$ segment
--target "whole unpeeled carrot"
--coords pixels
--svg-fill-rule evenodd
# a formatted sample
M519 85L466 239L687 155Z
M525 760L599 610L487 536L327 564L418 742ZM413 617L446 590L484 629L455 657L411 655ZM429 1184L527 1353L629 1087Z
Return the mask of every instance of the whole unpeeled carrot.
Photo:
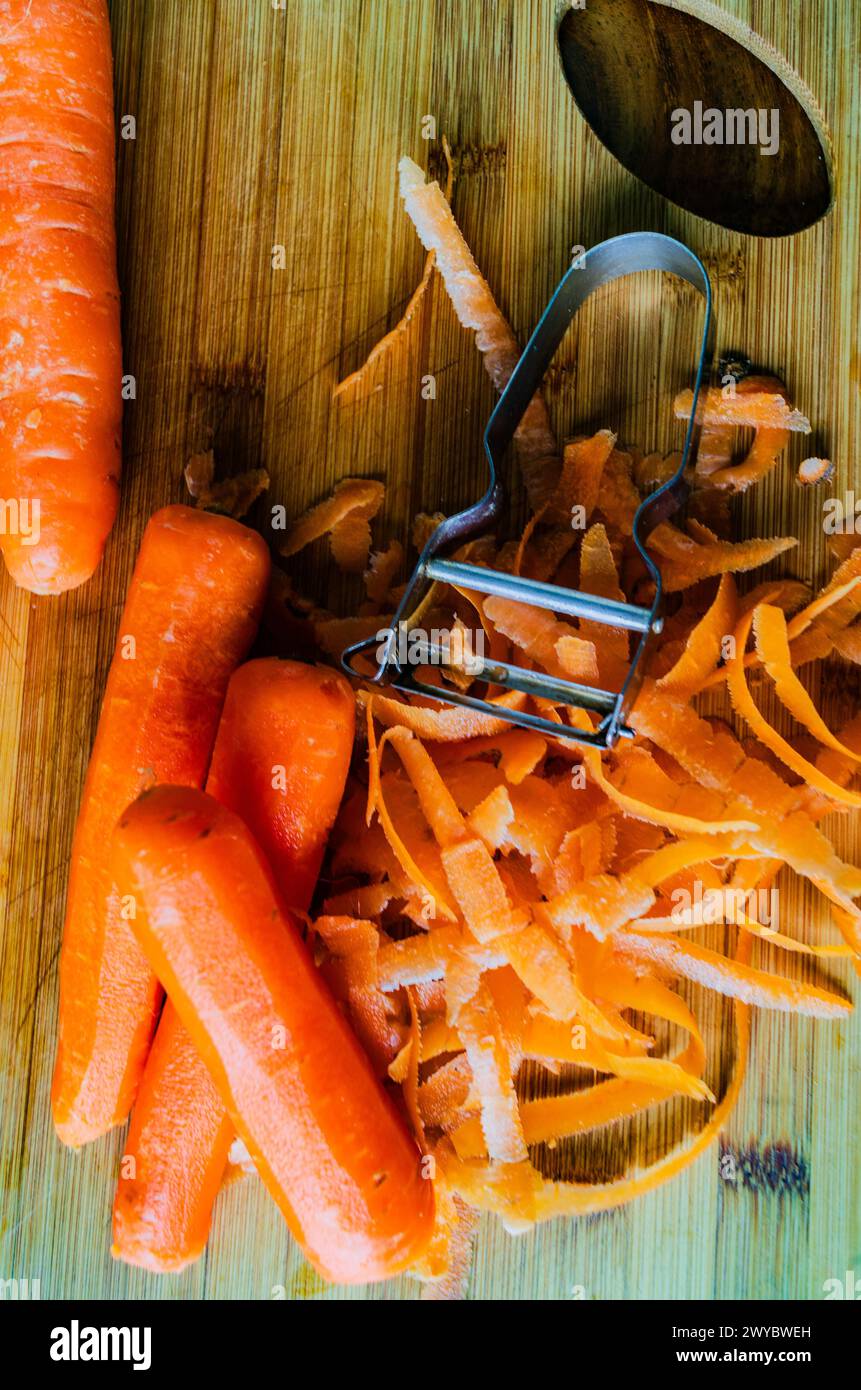
M38 594L53 594L80 584L94 572L116 513L119 486L122 370L114 221L114 127L110 33L105 0L4 0L0 12L0 492L3 509L0 544L14 582Z
M130 931L130 907L116 889L106 853L117 818L140 791L160 780L200 787L204 780L229 677L254 639L266 591L270 564L267 546L255 532L231 519L182 506L168 506L154 515L146 528L120 624L73 842L60 975L59 1041L52 1091L53 1117L59 1137L69 1145L81 1145L125 1120L134 1099L157 1017L162 990Z
M420 1153L304 945L297 924L280 896L266 859L242 820L202 791L162 786L145 793L123 814L114 836L112 861L118 882L138 903L133 929L197 1047L258 1170L309 1259L327 1277L344 1283L386 1278L416 1261L433 1233L433 1185L422 1177Z
M329 832L340 804L352 752L355 720L353 695L346 680L330 668L265 657L240 666L231 677L212 756L206 791L241 816L266 854L285 903L302 911L309 907ZM162 1014L132 1114L113 1208L114 1256L157 1272L178 1271L201 1255L208 1237L213 1205L221 1183L234 1131L211 1077L169 1000Z

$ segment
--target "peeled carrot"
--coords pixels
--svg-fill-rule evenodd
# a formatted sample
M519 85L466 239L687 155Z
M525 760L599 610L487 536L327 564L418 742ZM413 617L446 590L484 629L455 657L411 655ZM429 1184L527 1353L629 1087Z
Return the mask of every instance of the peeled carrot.
M181 506L168 506L154 515L146 528L120 625L73 843L60 978L60 1031L52 1094L54 1123L62 1141L77 1147L123 1122L133 1102L155 1026L162 990L134 940L128 916L132 909L117 892L105 853L113 828L126 805L146 787L163 780L200 787L204 779L230 674L246 653L254 637L265 596L270 563L268 550L261 537L234 520Z
M7 511L0 541L8 569L17 584L38 594L53 594L82 584L95 570L116 513L119 485L122 369L114 220L114 130L110 33L105 0L7 0L0 8L0 66L3 96L0 105L0 493Z
M230 679L207 782L207 792L242 817L266 855L285 903L303 911L310 905L328 835L339 807L352 754L355 719L353 696L347 681L329 668L267 658L241 665ZM114 1256L157 1272L177 1271L199 1257L207 1242L213 1205L221 1183L234 1131L211 1077L169 1000L161 1019L132 1114L114 1205Z
M139 1088L124 1149L113 1212L114 1254L128 1262L156 1272L178 1271L203 1251L208 1234L211 1209L223 1178L234 1127L170 999L165 1004Z
M194 1041L259 1172L309 1259L325 1277L345 1283L386 1278L413 1263L430 1242L434 1213L433 1184L423 1179L420 1153L306 949L294 919L282 900L264 856L241 819L202 791L160 785L142 796L125 812L115 832L112 858L119 883L136 899L135 933Z
M353 748L355 725L355 701L347 681L331 668L267 657L241 666L231 679L207 782L207 792L246 821L269 862L285 902L292 909L306 910L313 894L330 830L339 809Z

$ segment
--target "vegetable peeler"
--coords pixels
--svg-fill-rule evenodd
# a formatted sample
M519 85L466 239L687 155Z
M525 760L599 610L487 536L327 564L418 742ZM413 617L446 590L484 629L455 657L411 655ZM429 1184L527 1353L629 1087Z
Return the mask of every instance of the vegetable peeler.
M663 628L661 575L645 546L652 529L683 505L689 491L685 472L695 456L699 430L696 422L699 393L711 366L713 333L711 285L700 259L681 242L660 233L638 232L611 238L589 249L573 262L553 294L485 428L484 445L489 471L488 489L476 504L440 523L423 550L382 645L377 635L346 647L340 660L347 673L356 677L355 658L377 647L378 663L370 682L470 709L524 727L602 749L612 748L620 737L634 736L626 720L647 668L651 647ZM539 387L575 313L596 289L619 278L650 269L664 271L684 279L698 290L704 299L703 327L690 416L677 472L640 503L633 520L632 537L656 590L650 607L641 607L447 558L458 546L490 528L500 515L504 494L499 477L500 466L526 408ZM431 685L417 677L415 667L402 659L405 645L397 639L415 625L420 603L434 581L508 599L527 605L638 634L635 653L620 692L607 691L497 660L470 659L470 673L475 680L596 713L600 719L591 731L558 724L538 713L511 709L454 688ZM418 649L423 662L440 660L440 650L428 643Z

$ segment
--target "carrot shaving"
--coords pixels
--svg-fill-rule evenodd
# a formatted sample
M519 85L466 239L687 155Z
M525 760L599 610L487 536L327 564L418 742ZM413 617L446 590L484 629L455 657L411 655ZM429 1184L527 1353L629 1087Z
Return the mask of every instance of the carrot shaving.
M472 1089L472 1077L466 1055L462 1053L438 1069L419 1088L419 1100L423 1122L427 1129L439 1129L445 1132L458 1124L465 1110L475 1111L478 1105L469 1103Z
M834 471L834 464L827 459L812 457L806 459L799 465L796 476L796 482L801 485L810 486L830 479Z
M850 958L856 953L850 945L832 945L810 944L788 936L761 924L753 918L740 914L739 923L745 930L790 953L807 955L825 959L843 959ZM641 929L646 925L641 923Z
M398 725L429 741L453 742L483 735L491 735L509 730L510 725L507 721L466 708L452 707L439 709L414 705L386 696L374 695L374 715L387 725ZM527 697L516 690L491 699L490 703L512 710L523 708Z
M625 537L631 534L635 514L642 498L633 479L633 462L631 454L614 448L608 459L601 476L597 501L597 508L605 523L614 535Z
M473 1206L496 1213L514 1229L559 1216L585 1215L618 1207L660 1186L683 1171L715 1142L737 1101L745 1075L750 1038L750 1019L748 1005L735 1001L736 1053L734 1073L723 1097L715 1108L709 1121L694 1139L679 1151L672 1153L640 1174L607 1184L560 1183L544 1179L530 1164L517 1165L517 1170L457 1159L454 1150L442 1145L437 1149L437 1160L448 1184ZM748 947L744 939L739 946L736 959L744 964Z
M517 730L507 735L504 739L499 741L500 755L500 767L509 783L516 786L522 783L526 777L534 771L546 753L547 744L544 737L529 730Z
M726 488L738 492L743 492L766 476L776 465L789 442L790 429L763 427L757 429L754 440L743 462L716 470L709 476L709 488Z
M383 502L385 489L381 483L368 479L347 479L337 485L332 496L314 507L294 524L279 551L286 558L297 554L309 544L329 533L333 557L347 569L355 569L360 574L365 567L370 540L369 522L379 510Z
M861 573L843 581L839 570L832 580L815 599L799 610L787 623L787 636L790 642L792 666L797 667L812 659L826 656L834 649L840 650L849 634L844 630L861 608L861 591L855 592L861 582ZM789 611L778 587L771 589L761 585L758 590L749 593L739 605L740 613L751 611L760 603L770 603ZM760 663L759 651L746 652L744 659L745 668L752 668ZM707 679L704 685L711 685L726 677L726 667ZM819 621L831 609L837 610L829 620ZM857 558L861 563L861 552Z
M650 887L631 874L618 878L607 874L599 874L548 902L546 906L547 915L555 927L584 926L600 939L613 932L634 918L646 913L654 902L654 894Z
M701 428L700 440L696 458L695 471L698 477L705 478L730 465L732 457L733 427L729 425L721 425L704 423Z
M463 817L433 761L421 743L408 731L395 727L383 737L391 739L415 788L428 823L441 848L441 859L450 890L473 936L482 944L518 930L526 923L524 916L513 911L495 863L487 847L480 839L468 837Z
M401 839L388 812L382 790L379 759L381 750L377 744L373 728L373 715L370 702L367 713L369 753L368 825L374 814L378 816L388 842L397 859L412 882L421 891L427 894L432 915L438 911L444 917L454 921L456 914L437 884L431 882L419 866Z
M581 526L589 521L598 501L602 476L608 459L613 451L616 436L603 429L590 438L570 442L565 445L562 470L553 504L554 510L572 526L575 515L575 508L582 508Z
M526 523L516 548L511 568L511 572L516 575L521 574L528 547L534 533L547 512L547 505L536 510Z
M808 761L767 722L757 708L747 686L742 659L738 655L728 663L727 684L733 706L747 721L760 740L807 782L839 803L857 808L861 807L861 795L844 789ZM746 614L740 622L735 635L737 653L744 652L755 614Z
M471 812L468 821L469 830L474 832L489 850L496 851L504 844L508 836L509 828L514 818L514 811L509 794L504 787L498 786Z
M856 575L842 583L836 583L840 575L839 569L835 578L815 600L793 618L788 626L790 642L794 642L813 624L830 634L846 628L857 615L861 604L861 592L858 588L861 575ZM855 562L845 568L861 568L861 553ZM825 614L834 609L838 609L825 620Z
M255 501L270 485L269 474L263 469L251 470L216 481L214 477L215 469L214 450L191 456L184 471L184 477L188 490L198 507L240 519L246 515Z
M441 1175L436 1185L437 1215L435 1232L428 1250L413 1272L425 1282L421 1295L421 1301L458 1301L464 1298L469 1276L473 1242L478 1222L478 1213L455 1195L449 1192Z
M829 582L810 604L793 618L789 628L790 641L794 642L812 623L826 634L845 628L861 612L861 591L858 586L861 579L861 547L852 551L848 558L840 564Z
M423 1025L421 1033L421 1048L420 1061L425 1062L432 1061L443 1053L461 1051L461 1044L457 1030L449 1024L444 1017L435 1017ZM412 987L411 994L414 999L418 995L417 987Z
M794 1012L822 1018L844 1016L851 1012L851 1003L827 991L733 962L718 953L674 937L645 935L626 931L616 938L616 949L631 959L657 966L726 995L760 1007Z
M406 992L410 1014L410 1030L408 1042L409 1052L405 1074L403 1078L403 1095L414 1131L422 1149L427 1148L419 1100L419 1069L422 1052L422 1027L414 989L407 988Z
M730 574L723 574L717 594L711 606L687 639L684 652L671 670L658 680L658 687L665 692L687 700L701 689L706 680L722 658L722 646L726 637L733 632L737 621L737 596L734 582Z
M675 1091L649 1082L617 1079L571 1094L525 1102L519 1110L526 1145L550 1142L593 1130L633 1116L670 1098L671 1094L687 1094L698 1100L713 1098L707 1088L672 1063L644 1059L642 1067L673 1068L677 1083ZM460 1160L484 1157L487 1153L479 1124L474 1120L466 1120L452 1133L452 1143Z
M463 837L465 830L464 822L455 800L450 793L427 751L418 739L408 730L395 725L385 733L384 738L392 742L418 795L425 816L440 846L451 845Z
M842 657L855 664L861 664L861 629L857 625L846 631L835 633L833 639L833 649Z
M603 772L600 756L590 749L585 749L584 760L591 776L602 790L628 815L660 825L682 835L726 834L740 831L756 829L756 823L743 819L728 819L704 820L676 811L671 808L651 805L617 788Z
M403 564L404 554L403 548L397 540L392 540L386 550L373 553L370 557L364 577L366 591L369 601L381 606L388 597L396 575Z
M461 325L476 332L476 342L489 375L498 392L504 389L519 359L520 351L511 329L501 313L452 215L450 207L437 183L427 184L420 168L410 158L403 158L399 165L401 198L426 250L436 252L436 264ZM537 393L527 408L515 432L515 446L527 491L535 509L546 503L557 485L559 474L558 450L543 398Z
M745 490L762 479L776 464L789 439L789 428L769 426L765 421L763 407L773 415L775 398L785 399L785 388L779 380L750 375L735 384L735 403L727 407L715 392L704 399L702 412L704 420L696 462L696 474L705 484L698 497L714 497L724 490L724 495ZM756 434L746 456L741 463L733 463L733 433L738 425L753 425ZM677 417L689 418L693 395L684 391L675 401ZM800 428L803 418L799 416L796 421ZM733 415L733 421L728 423L728 413ZM778 405L777 414L783 413Z
M391 885L385 883L378 883L350 889L324 900L323 911L327 916L344 916L356 919L365 919L378 917L388 905L392 897Z
M486 845L477 839L466 839L442 849L442 859L449 886L472 934L482 943L518 930L524 923L524 918L513 910L497 869Z
M668 593L679 592L706 578L729 572L738 573L762 566L797 544L796 538L755 539L734 543L712 537L707 544L702 544L679 531L668 522L662 522L650 533L647 546L657 555L665 587Z
M726 396L720 388L710 388L700 394L697 419L702 423L771 428L810 433L810 423L802 413L789 405L785 397L785 387L775 378L760 378L761 390L752 389L755 379L747 378L747 390ZM692 390L686 389L678 394L673 405L676 418L689 419L692 411L693 395Z
M567 623L557 621L550 612L500 597L489 597L484 604L484 614L498 631L504 634L529 658L554 675L561 676L568 674L558 654L558 643L570 638L579 646L581 641ZM594 666L594 647L590 642L591 661ZM569 661L573 653L569 650Z
M343 987L353 1026L380 1073L384 1075L398 1049L400 1039L389 1018L384 997L378 987L377 966L379 939L375 923L349 917L321 916L314 923L314 930L321 936L333 958L340 962Z
M837 752L856 762L861 761L861 757L843 744L828 728L817 711L810 696L792 669L790 646L785 616L780 609L768 604L759 604L753 612L753 627L757 653L765 669L774 682L778 697L792 715L818 739Z
M503 1163L515 1163L526 1159L526 1147L509 1058L497 1012L488 988L482 985L471 1002L460 1013L458 1028L481 1101L481 1128L489 1155Z
M583 592L624 603L626 597L620 586L616 564L604 524L596 523L589 528L582 541L580 556L580 587ZM610 689L621 688L629 666L628 635L624 630L581 619L579 629L581 638L592 643L596 652L601 684Z
M567 635L563 635L555 642L555 655L562 673L565 678L584 684L599 685L600 675L595 642Z
M795 812L786 816L778 823L766 820L750 839L754 851L770 857L777 857L799 874L807 878L840 907L851 907L851 899L861 894L861 870L844 863L836 856L830 843L805 812Z
M429 250L426 256L422 276L398 322L372 349L362 366L338 383L333 392L333 400L349 394L364 395L373 380L374 370L403 339L417 315L431 284L436 257L434 250ZM453 162L448 138L443 134L442 145L446 168L445 201L450 204L453 190Z
M466 941L460 927L436 927L430 931L381 946L378 959L378 978L380 990L387 992L409 985L417 985L444 978L454 955L461 952L480 970L497 968L505 963L499 948L483 950Z

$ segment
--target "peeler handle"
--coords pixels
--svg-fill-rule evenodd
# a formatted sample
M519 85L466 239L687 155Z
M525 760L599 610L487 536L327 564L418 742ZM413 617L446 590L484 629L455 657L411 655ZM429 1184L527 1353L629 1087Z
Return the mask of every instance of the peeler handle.
M620 235L592 247L572 263L553 294L489 420L483 437L492 486L496 486L501 461L527 408L541 383L572 319L587 298L604 284L641 271L656 270L673 274L690 283L704 299L703 325L690 415L679 465L675 473L640 503L633 521L632 537L654 586L654 597L645 627L614 712L606 725L606 744L610 747L624 727L624 720L642 680L648 653L662 626L662 585L660 572L645 544L651 530L680 506L687 496L686 471L694 453L698 434L697 414L700 391L711 365L713 336L712 293L708 275L700 259L684 243L660 233L646 231Z
M696 401L704 374L709 367L712 317L711 288L708 275L698 256L681 242L660 233L636 232L609 239L589 249L573 263L559 284L533 333L490 418L485 431L484 444L493 476L531 400L539 388L569 324L586 299L601 286L623 276L649 270L659 270L677 275L698 289L706 300L703 333L694 393L694 407L686 436L683 465L687 462L696 410Z
M638 232L613 238L590 249L566 272L530 339L488 422L483 439L490 472L486 493L475 505L443 521L428 539L387 632L347 647L341 658L344 669L355 675L353 663L385 637L371 684L393 683L399 690L415 692L559 736L561 727L567 736L600 748L612 747L620 736L632 736L625 720L643 676L646 655L662 627L662 593L660 572L645 545L651 529L678 507L687 491L685 473L697 435L697 408L701 386L710 365L712 335L711 288L706 270L693 252L674 239L658 233ZM595 596L566 591L531 580L444 558L440 552L484 530L496 518L501 498L498 468L519 424L542 381L573 316L595 289L618 278L649 269L675 274L695 287L704 298L703 330L689 422L680 463L674 475L640 504L633 519L632 535L655 591L650 608L597 601ZM403 668L395 640L417 610L416 592L437 580L504 596L551 611L562 611L638 633L636 653L621 691L586 690L523 670L495 662L493 683L549 698L569 699L605 714L598 727L591 732L559 725L522 709L502 712L503 707L453 689L444 691L418 680L414 671Z

